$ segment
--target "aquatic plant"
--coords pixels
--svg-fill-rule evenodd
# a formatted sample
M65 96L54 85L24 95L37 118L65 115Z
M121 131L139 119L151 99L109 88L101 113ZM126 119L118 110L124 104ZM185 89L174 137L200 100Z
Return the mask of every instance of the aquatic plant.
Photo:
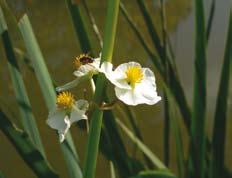
M43 55L38 44L29 19L26 13L17 21L8 5L4 0L0 0L0 32L6 56L8 68L20 114L16 115L22 123L22 129L17 128L3 108L0 108L0 129L15 148L18 154L37 177L45 178L60 177L50 165L50 159L39 133L36 116L33 111L25 82L20 68L21 58L36 76L47 110L47 124L56 131L67 169L70 178L94 178L96 174L97 157L100 151L109 162L111 177L134 178L158 177L173 178L178 177L205 178L232 177L231 171L225 166L225 156L226 127L232 54L232 10L229 17L227 37L213 123L212 135L206 133L207 87L207 47L212 28L216 1L212 0L209 17L206 21L203 0L194 0L195 28L194 85L193 102L192 106L188 104L179 76L174 53L167 29L166 5L164 0L159 0L156 10L160 15L160 24L159 28L150 14L146 2L142 0L135 0L152 43L152 47L144 38L139 26L138 27L124 4L118 0L107 0L107 9L103 39L91 11L88 8L88 2L65 0L76 35L83 53L72 60L75 70L70 72L76 77L73 81L57 85L49 72ZM139 104L153 105L158 102L163 103L164 121L163 160L158 158L145 144L141 132L131 111L132 106L143 107ZM116 65L117 59L113 58L114 45L116 36L118 18L120 10L146 53L150 58L155 69L154 73L150 68L141 66L136 59ZM76 149L78 145L73 142L72 135L69 131L70 127L80 126L83 119L88 133L84 159L80 161ZM177 173L169 167L171 147L170 143L171 132L175 138ZM17 46L10 33L7 21L9 17L13 19L14 26L19 38L26 51L21 46ZM142 154L139 158L129 153L124 138L129 139ZM75 89L89 83L84 98L77 97L67 90ZM182 118L188 139L188 153L184 154L185 147L182 142L183 135L179 118ZM129 126L116 114L120 111L124 117L128 119ZM110 84L114 85L108 96L107 88ZM93 32L99 41L92 40ZM8 176L0 172L0 177ZM155 78L159 78L158 83Z

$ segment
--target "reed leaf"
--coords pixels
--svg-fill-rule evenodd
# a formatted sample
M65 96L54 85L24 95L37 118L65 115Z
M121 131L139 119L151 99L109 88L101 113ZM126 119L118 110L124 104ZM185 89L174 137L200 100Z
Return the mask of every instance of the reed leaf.
M142 133L141 133L137 123L136 122L136 116L132 111L129 106L121 107L123 106L118 105L117 110L121 113L122 113L125 118L127 118L131 126L133 132L138 139L142 142L143 142L143 140ZM150 160L145 154L143 154L144 160L146 164L146 165L149 169L153 169L154 167L153 163ZM135 145L136 147L138 146L136 145Z
M134 174L134 171L130 163L135 164L135 162L129 162L129 157L124 144L121 136L119 132L115 118L112 112L113 111L108 110L104 111L103 118L103 125L100 143L100 148L106 157L114 163L114 167L117 168L120 177L129 177Z
M169 113L170 108L168 99L166 91L164 90L163 96L164 100L164 127L163 131L164 135L163 139L164 157L164 162L167 167L169 164L169 160L170 154L169 156L170 143L169 145L170 137L170 118ZM162 61L164 61L165 77L165 81L166 79L168 84L170 79L168 73L169 71L167 63L167 31L166 18L166 14L164 2L163 0L160 0L160 12L162 31L162 42L163 46L162 55Z
M206 138L205 133L205 127L206 105L206 35L204 17L204 9L202 0L195 0L195 31L196 29L195 36L195 63L194 86L193 109L192 117L191 132L191 140L190 155L190 159L192 166L192 171L190 168L190 177L194 177L203 178L205 173L205 142Z
M93 49L91 46L90 40L87 31L87 22L83 15L81 7L75 3L71 0L66 0L66 4L70 14L76 34L76 35L80 42L81 41L80 45L82 50L84 53L88 53L93 51ZM79 3L80 5L80 2Z
M176 156L178 172L178 177L180 178L184 178L185 165L183 145L182 141L182 137L180 127L180 125L178 121L178 117L176 113L177 113L175 105L175 102L172 95L171 94L167 89L166 91L167 95L169 99L169 113L171 129L173 133L175 140L176 152Z
M103 46L103 41L102 36L100 32L96 23L96 21L92 13L91 13L87 4L86 1L83 1L82 3L88 18L92 26L92 28L96 37L98 40L99 44L102 49Z
M43 93L46 105L49 110L53 109L55 105L56 101L56 94L53 87L51 79L42 54L38 45L33 31L27 15L24 15L20 20L18 24L20 32L21 32L26 48L34 69L41 88L42 93Z
M143 47L145 51L146 51L150 58L152 58L152 62L153 62L156 68L159 72L160 73L162 74L163 72L163 67L160 63L158 58L159 57L155 55L149 47L147 43L144 39L144 38L134 22L132 18L128 12L126 8L122 2L120 2L120 10L128 23L131 28L135 34L140 43Z
M160 58L162 55L163 48L157 31L156 28L155 28L150 15L149 14L145 4L143 0L136 0L137 3L143 16L143 18L147 26L146 26L151 37L153 44L157 50ZM164 62L163 60L162 62Z
M183 145L182 141L180 128L178 124L178 120L177 118L172 118L171 121L172 128L174 133L176 148L176 155L178 171L179 178L184 178L185 165L184 154ZM173 116L175 117L175 115Z
M0 178L5 178L5 177L1 171L0 172Z
M206 33L206 37L208 43L210 36L213 22L215 11L216 4L216 0L212 0L212 3L211 4L209 16L207 24Z
M131 178L176 178L176 176L175 176L167 170L159 170L155 171L146 171L142 172L138 175Z
M125 134L135 143L138 147L152 162L157 168L162 169L166 169L166 166L161 162L157 156L155 156L151 150L132 133L134 132L131 132L118 118L116 121L117 123Z
M34 34L30 23L27 15L24 15L20 20L18 25L23 38L30 58L35 71L35 73L39 82L48 110L51 110L55 107L56 103L56 94L53 85L52 81L47 68L42 54L38 45ZM68 133L66 137L66 141L63 143L61 143L61 147L65 160L68 169L69 175L71 178L82 177L82 173L79 165L78 158L74 144L70 133Z
M109 165L110 163L110 174L111 176L109 177L114 178L116 178L116 175L113 163L110 161Z
M224 164L225 145L226 139L226 122L227 110L228 106L227 106L229 95L229 90L230 72L231 68L230 66L232 63L232 10L230 10L230 15L228 29L227 39L224 57L224 60L221 72L221 76L219 88L217 98L215 113L214 120L213 134L212 143L213 158L212 161L212 178L221 177L219 176L223 174Z
M19 108L20 114L24 129L28 134L33 142L41 153L42 153L44 157L46 157L42 142L40 136L34 116L32 112L31 104L30 103L26 90L21 72L18 65L16 57L14 53L12 44L9 36L7 27L1 8L0 9L0 31L2 31L1 36L2 36L3 44L5 51L7 57L8 67L13 85L14 93L15 91L16 98Z
M39 150L37 150L33 143L32 144L31 140L26 133L21 130L20 130L13 125L8 118L2 111L0 108L0 128L1 130L6 136L13 145L14 146L16 150L22 158L38 177L43 178L58 178L58 176L51 168L49 164L42 154L41 154Z
M97 156L101 130L102 123L103 111L96 109L93 114L92 119L90 126L90 130L88 139L86 157L85 156L84 173L84 178L94 178L96 166ZM103 43L103 47L101 59L101 62L106 61L111 61L113 53L114 44L116 31L118 14L119 4L119 0L109 0L108 3L106 21L104 35ZM103 99L105 86L105 78L103 74L100 74L97 79L95 95L94 96L94 101L97 103L101 103Z

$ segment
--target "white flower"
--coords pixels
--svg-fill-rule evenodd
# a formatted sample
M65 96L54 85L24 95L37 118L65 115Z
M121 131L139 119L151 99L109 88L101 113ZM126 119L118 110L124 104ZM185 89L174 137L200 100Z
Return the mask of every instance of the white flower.
M113 69L113 65L109 62L104 62L101 66L101 67L100 71L104 73L107 78L112 83L115 85L115 92L118 99L129 105L147 104L150 105L156 104L157 102L161 100L161 97L157 95L156 88L155 77L153 72L148 68L142 68L140 64L135 62L130 62L119 65L114 71Z
M56 89L58 92L66 90L74 87L83 81L93 78L91 77L99 72L100 64L100 57L96 58L93 58L86 54L81 54L80 56L76 57L75 61L74 59L74 64L76 69L73 73L76 77L76 79L62 86L56 88Z
M71 126L71 124L80 120L83 119L87 120L87 116L85 114L88 108L88 102L85 100L81 100L75 101L73 96L71 93L67 92L61 92L57 97L57 101L56 108L52 111L50 112L47 120L47 124L52 128L57 130L59 135L60 141L61 142L63 142L65 138L65 135L68 131Z

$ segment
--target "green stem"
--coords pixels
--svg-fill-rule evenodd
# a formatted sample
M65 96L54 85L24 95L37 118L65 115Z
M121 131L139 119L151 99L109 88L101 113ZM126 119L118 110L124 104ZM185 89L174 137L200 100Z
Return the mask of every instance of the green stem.
M87 146L87 150L85 159L84 172L84 178L94 178L96 168L96 164L98 152L100 137L102 122L103 112L97 108L93 114L92 119L90 126L90 129ZM103 45L103 49L101 58L101 62L106 61L111 61L113 53L114 44L116 31L118 14L119 4L119 0L109 0L108 3L108 7L107 12L104 38ZM99 104L103 99L103 95L105 87L105 78L101 73L97 79L96 90L94 97L94 101Z

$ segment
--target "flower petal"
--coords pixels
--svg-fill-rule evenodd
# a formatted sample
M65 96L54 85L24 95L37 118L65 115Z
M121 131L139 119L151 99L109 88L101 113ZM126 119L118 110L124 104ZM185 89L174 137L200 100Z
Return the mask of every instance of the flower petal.
M84 100L78 100L73 107L71 112L70 119L71 123L76 122L82 119L88 119L86 115L85 114L88 109L89 106L88 101Z
M129 85L128 84L126 80L125 81L126 75L125 77L125 72L124 72L120 70L116 71L117 69L114 71L113 72L113 67L112 63L108 62L103 62L101 66L101 67L100 71L104 73L106 77L111 83L120 88L129 89L131 89L131 86ZM121 65L123 65L122 63Z
M64 119L66 114L65 113L64 111L56 110L51 112L50 112L48 117L47 121L46 121L49 126L54 129L58 129L57 130L61 129L65 127Z
M142 69L144 76L143 80L148 80L149 81L154 85L156 85L155 80L156 82L155 77L155 76L153 72L154 71L152 71L148 68L142 68Z
M113 64L110 62L103 62L100 67L100 72L104 73L108 79L108 75L110 75L113 71Z
M78 70L74 71L74 73L73 74L77 77L82 77L90 73L91 71L92 73L95 69L95 67L91 65L87 64L80 66Z
M97 69L99 70L100 68L100 57L92 59L95 61L92 63L92 67L93 66Z
M73 75L74 74L77 77L82 77L86 75L91 74L93 75L99 72L100 68L100 58L95 58L92 63L84 64L86 65L82 65L77 69L79 70L74 71Z
M65 112L66 111L55 110L57 111L51 112L50 112L47 120L47 124L52 128L58 130L58 132L60 137L60 141L61 143L64 139L64 137L70 127L71 124L69 119Z
M75 104L79 110L86 112L88 110L89 104L87 100L81 99L77 101L76 102Z
M151 83L147 81L142 81L144 82L140 82L142 83L137 85L134 92L137 97L140 98L142 104L143 103L150 105L156 104L157 102L161 100L161 97L157 94L155 85L154 85Z
M75 109L73 109L71 113L71 115L70 120L71 124L75 122L77 122L83 119L86 120L88 119L86 115L84 114L82 114Z
M156 103L161 100L161 97L158 96L156 92L153 87L146 88L147 86L146 87L136 88L133 90L122 89L117 87L115 87L116 96L122 101L126 104L128 105L132 105L134 106L140 104L145 104L152 105ZM151 90L152 89L154 90Z
M115 70L115 72L119 74L119 73L123 73L125 76L125 73L129 67L132 67L137 66L141 68L141 65L139 63L135 62L131 61L133 62L124 63L119 65Z
M64 141L65 137L65 135L68 131L71 125L71 123L68 116L65 116L64 121L66 125L66 127L62 130L58 130L60 142L62 143Z
M140 104L140 103L139 99L136 98L133 92L133 90L124 89L117 87L115 87L115 93L117 97L117 98L123 102L128 105L134 105L132 106L139 104Z

